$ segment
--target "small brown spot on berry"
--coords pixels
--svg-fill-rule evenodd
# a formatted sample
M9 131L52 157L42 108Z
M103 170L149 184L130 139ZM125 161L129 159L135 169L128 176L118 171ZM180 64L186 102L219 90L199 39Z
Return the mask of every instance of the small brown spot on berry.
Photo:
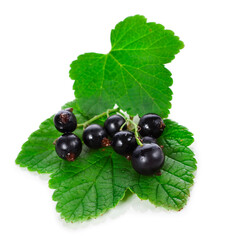
M128 161L131 161L131 155L127 155L125 156Z
M102 143L103 148L104 147L107 147L111 145L111 143L109 139L107 138L103 138Z
M68 153L66 157L67 161L71 162L75 160L75 154L73 153Z
M161 176L162 174L160 170L154 174L157 176Z
M161 122L160 127L162 129L164 129L166 126L164 122Z
M64 113L61 113L60 115L60 119L62 123L66 124L69 120L69 118L68 114Z
M73 108L67 108L64 110L71 112L73 112Z

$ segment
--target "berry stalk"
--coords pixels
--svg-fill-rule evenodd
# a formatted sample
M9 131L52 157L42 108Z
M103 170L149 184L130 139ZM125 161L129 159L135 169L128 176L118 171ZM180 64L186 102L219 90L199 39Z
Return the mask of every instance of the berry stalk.
M136 140L138 144L138 145L143 146L142 141L141 143L138 131L138 125L132 120L128 118L127 121L131 123L134 127L134 132Z
M127 121L124 121L126 122L121 126L119 130L122 131L125 125L127 125ZM126 120L126 117L125 119Z
M110 113L118 112L119 110L119 108L114 108L116 109L108 109L107 111L95 116L87 121L83 123L77 124L77 126L78 128L83 127L84 130L89 124L90 124L96 120L100 119L100 118L105 116L109 116Z
M121 126L120 131L122 130L125 124L127 124L127 122L130 122L134 127L134 132L136 140L138 145L143 146L142 142L140 141L140 137L138 131L138 125L130 118L132 117L128 118L124 115L120 113L125 119L127 121Z

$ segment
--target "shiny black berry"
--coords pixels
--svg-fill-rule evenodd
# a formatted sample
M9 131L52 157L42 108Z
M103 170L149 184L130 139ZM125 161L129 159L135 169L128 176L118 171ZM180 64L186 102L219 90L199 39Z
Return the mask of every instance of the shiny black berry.
M79 156L82 150L82 143L81 141L75 134L71 133L66 133L57 139L57 140L55 144L55 148L56 152L60 158L65 159L63 160L73 161Z
M138 125L140 129L139 131L142 137L143 136L150 136L156 138L157 138L162 134L165 127L165 125L161 117L156 114L147 114L141 117Z
M120 131L115 134L112 139L112 144L111 144L115 152L117 152L117 153L125 156L130 155L131 155L133 151L138 145L136 141L134 133L129 131Z
M144 145L145 144L150 143L148 144L153 143L157 144L157 140L155 138L148 136L146 136L142 138L141 141Z
M110 145L109 141L107 138L107 134L104 128L101 126L97 124L93 124L91 125L90 125L84 130L83 135L83 140L86 145L90 148L96 149L101 148L101 147Z
M104 128L106 129L107 133L110 137L113 137L115 133L119 132L119 131L121 127L125 122L125 120L122 116L115 114L117 115L113 115L109 117L108 117L104 124ZM123 130L126 130L127 128L126 124L125 126L124 124Z
M68 109L59 111L55 116L54 119L54 123L57 130L63 133L69 132L73 132L76 129L77 125L77 121L75 116L72 112L73 109L71 108Z
M164 162L164 154L161 148L156 144L144 144L143 146L139 146L133 151L132 158L132 165L135 170L140 174L145 175L153 175L153 174L158 172L162 166Z

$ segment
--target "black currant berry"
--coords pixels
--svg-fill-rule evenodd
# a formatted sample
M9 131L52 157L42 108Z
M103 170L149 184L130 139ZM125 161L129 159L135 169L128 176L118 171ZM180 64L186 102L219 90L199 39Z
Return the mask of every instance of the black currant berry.
M75 134L71 133L66 133L64 134L56 140L55 150L60 158L70 161L74 161L80 154L82 150L82 143L81 141Z
M139 131L142 137L143 136L150 136L156 138L158 138L162 133L165 127L165 125L161 117L156 114L147 114L141 117L138 125L140 129Z
M63 110L62 110L57 113L54 118L54 123L57 130L64 133L68 132L72 132L76 129L77 125L77 121L75 116L72 112L73 109L71 108Z
M138 145L136 141L134 133L129 131L120 131L115 134L112 139L112 144L111 144L115 152L116 152L121 155L128 156L126 155L132 154L133 151Z
M141 142L144 144L150 143L148 144L153 143L157 144L157 140L155 138L148 136L146 136L142 138Z
M104 146L109 146L110 144L109 140L107 138L107 134L104 128L101 126L97 124L94 124L90 125L84 130L83 135L83 140L86 145L90 148L96 149L100 148Z
M113 115L107 118L104 124L104 128L106 129L107 133L110 137L113 137L115 133L119 132L119 131L121 127L125 122L125 119L121 116L116 114L114 115ZM127 128L126 124L123 128L123 130L126 130Z
M144 144L143 146L139 146L133 151L132 158L132 165L136 172L143 175L151 175L159 171L162 166L164 162L164 154L161 148L156 144Z

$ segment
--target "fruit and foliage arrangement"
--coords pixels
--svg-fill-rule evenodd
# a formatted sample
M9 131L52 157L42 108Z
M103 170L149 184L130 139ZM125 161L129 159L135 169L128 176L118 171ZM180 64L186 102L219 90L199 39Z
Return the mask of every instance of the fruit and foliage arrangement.
M88 53L79 56L71 65L70 78L74 80L75 100L66 104L59 112L43 122L38 130L32 133L16 159L16 163L33 171L50 174L49 187L54 189L53 200L57 201L56 209L67 222L82 221L99 216L111 208L115 207L124 196L127 189L136 194L140 199L148 200L155 205L171 210L181 210L187 201L194 177L193 173L196 169L196 162L193 152L187 147L193 143L193 136L186 128L167 118L171 106L172 92L169 88L172 84L171 73L163 65L170 62L184 45L173 32L165 29L162 25L146 21L145 17L137 15L128 18L117 24L111 35L112 48L108 54Z
M98 149L102 147L107 147L111 145L116 153L126 157L129 160L131 160L133 168L140 174L145 175L152 175L154 174L161 175L160 169L164 162L164 154L161 148L157 144L156 138L160 137L165 127L162 119L157 114L145 114L140 120L138 126L129 118L125 120L123 116L115 114L116 115L109 116L109 111L105 112L108 117L104 123L104 128L98 124L91 124L84 129L83 134L83 143L91 149ZM57 113L54 118L54 121L56 129L65 134L58 138L54 144L56 144L55 150L59 157L70 162L75 160L80 154L82 150L82 143L79 137L72 133L77 128L77 121L75 116L72 112L73 108L68 108ZM134 133L125 129L128 121L134 125ZM79 126L85 126L93 120L89 120L87 123L79 124ZM138 130L143 137L141 140L139 136ZM108 136L112 138L112 142L108 138ZM112 109L111 112L119 110ZM99 117L94 117L94 120Z

